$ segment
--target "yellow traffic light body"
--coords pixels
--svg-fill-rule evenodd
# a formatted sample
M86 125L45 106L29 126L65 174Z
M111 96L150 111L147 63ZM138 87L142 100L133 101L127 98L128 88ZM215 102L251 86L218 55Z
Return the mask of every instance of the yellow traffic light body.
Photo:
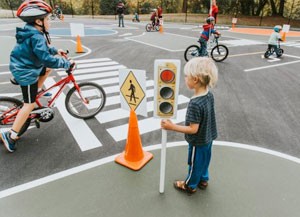
M168 118L176 118L177 108L177 101L179 89L180 73L180 60L156 60L155 62L154 79L155 83L154 96L154 117L159 118L167 119Z

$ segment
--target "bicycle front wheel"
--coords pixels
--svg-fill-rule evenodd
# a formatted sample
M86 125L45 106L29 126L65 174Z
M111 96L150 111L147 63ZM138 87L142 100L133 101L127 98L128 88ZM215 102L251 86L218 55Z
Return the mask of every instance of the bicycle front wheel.
M188 61L193 58L196 57L200 56L199 55L199 48L200 50L199 46L195 45L192 45L190 46L185 50L184 57L186 61Z
M214 61L219 62L223 61L227 58L228 54L228 48L224 45L218 45L214 47L211 52L211 56Z
M106 95L102 87L95 83L89 82L85 82L78 84L79 88L79 91L74 87L70 89L70 90L67 94L65 101L65 105L68 112L73 116L77 118L84 119L92 118L93 117L99 113L103 108L105 104L106 100Z

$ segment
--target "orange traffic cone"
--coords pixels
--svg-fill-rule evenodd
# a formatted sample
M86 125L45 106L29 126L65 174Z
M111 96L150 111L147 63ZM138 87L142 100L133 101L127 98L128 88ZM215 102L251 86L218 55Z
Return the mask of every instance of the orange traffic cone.
M163 33L163 25L160 25L159 32L162 33Z
M127 143L126 141L125 151L123 151L120 155L115 158L115 162L116 162L133 170L138 170L140 169L154 157L151 153L143 151L142 148L141 140L138 126L138 122L136 114L134 110L130 110L130 114L128 132Z
M81 36L77 35L77 42L76 53L84 53L84 52L81 42L80 37Z
M282 39L281 37L282 41L286 41L286 32L283 32Z

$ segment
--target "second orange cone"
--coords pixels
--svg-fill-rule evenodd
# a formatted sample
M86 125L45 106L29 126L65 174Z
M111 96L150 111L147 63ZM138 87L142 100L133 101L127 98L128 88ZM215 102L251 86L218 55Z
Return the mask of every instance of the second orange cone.
M143 151L142 146L139 130L138 126L138 122L136 114L134 110L131 110L130 114L128 131L128 135L126 144L125 149L120 155L115 158L115 162L116 162L133 170L138 170L140 169L153 158L153 156L150 152Z
M77 40L76 45L77 43L76 49L76 53L84 53L83 46L82 48L81 40L79 35L77 35L77 39L76 42Z

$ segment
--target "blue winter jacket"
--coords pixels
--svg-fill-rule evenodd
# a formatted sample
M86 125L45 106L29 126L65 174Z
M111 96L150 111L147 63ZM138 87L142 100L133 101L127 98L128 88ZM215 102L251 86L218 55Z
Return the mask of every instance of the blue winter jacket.
M26 24L23 28L16 28L16 37L17 43L11 53L10 58L10 70L16 80L21 86L25 86L33 84L37 81L41 72L43 67L52 68L61 68L68 69L70 66L70 62L64 58L60 57L54 57L57 53L57 49L48 47L48 45L43 33L37 30L34 26Z

